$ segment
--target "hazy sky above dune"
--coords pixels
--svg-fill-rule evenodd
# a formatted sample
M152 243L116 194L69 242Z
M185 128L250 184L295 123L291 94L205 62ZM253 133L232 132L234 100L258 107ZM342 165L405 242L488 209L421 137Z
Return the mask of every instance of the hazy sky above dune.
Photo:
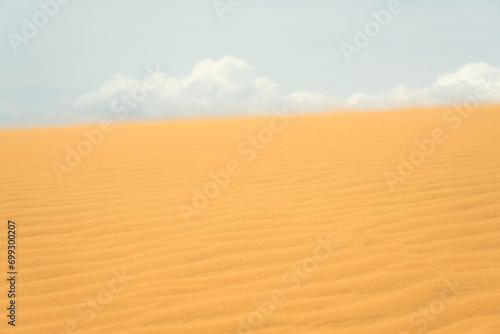
M127 104L130 118L169 118L268 110L286 105L300 109L315 109L355 107L376 108L417 103L443 103L460 101L491 75L500 78L500 46L498 42L500 3L495 0L401 0L398 9L373 37L369 37L369 45L361 48L355 45L356 29L365 30L367 24L375 19L372 13L388 10L390 1L366 0L341 1L337 0L218 0L219 8L232 7L222 14L215 9L213 0L143 1L121 0L94 1L69 1L65 4L49 5L57 0L28 1L0 0L0 58L0 126L63 123L97 120L108 115L118 115L116 109L125 105L121 94L130 94L142 86L151 69L161 69L154 77L160 83L135 102ZM358 52L347 60L341 48L343 42L358 48ZM25 27L36 22L36 33ZM500 94L496 92L491 99L496 99Z

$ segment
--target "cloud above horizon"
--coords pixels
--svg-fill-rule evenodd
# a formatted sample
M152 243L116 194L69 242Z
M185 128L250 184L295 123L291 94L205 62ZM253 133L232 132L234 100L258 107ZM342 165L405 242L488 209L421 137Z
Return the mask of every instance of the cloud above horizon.
M347 105L352 107L369 108L385 108L415 106L438 105L447 105L464 102L468 97L473 97L477 94L477 90L491 89L490 94L486 97L479 98L479 103L492 103L500 101L500 68L489 65L485 63L469 63L452 73L446 73L437 78L435 82L428 87L420 88L412 88L402 85L398 86L387 92L383 92L378 94L368 94L356 93L347 100Z
M375 94L356 93L347 98L343 98L318 92L298 90L288 94L279 93L279 85L266 77L258 75L254 67L243 60L227 56L216 61L209 59L198 62L187 77L177 78L160 73L162 84L152 92L142 109L145 116L165 116L169 115L182 116L222 114L245 111L263 112L286 105L295 110L309 110L347 108L360 108L364 109L435 105L443 105L462 102L467 97L475 94L475 90L485 84L500 81L500 68L483 63L469 63L454 72L441 75L431 86L423 88L410 88L403 85L398 86L389 91ZM141 81L127 78L118 74L94 91L77 98L74 106L93 105L107 101L121 92L131 92L135 86L141 85ZM500 101L500 88L482 103Z
M500 68L484 63L472 63L466 64L454 72L443 74L427 87L408 87L403 85L397 86L390 90L373 94L357 93L347 97L341 97L316 91L298 90L286 94L279 90L279 84L257 72L255 68L243 60L229 56L217 60L207 59L196 63L188 75L181 77L172 76L158 68L145 70L144 80L130 78L118 73L102 84L94 91L83 94L75 98L63 97L48 104L43 114L47 122L70 123L85 121L95 121L105 117L113 118L113 113L116 109L128 107L127 119L161 119L228 115L242 113L265 113L277 108L286 108L298 112L329 110L372 109L451 104L463 102L467 97L474 96L478 89L490 88L489 95L480 99L481 103L500 102ZM22 114L19 109L8 102L0 100L1 122L17 123Z

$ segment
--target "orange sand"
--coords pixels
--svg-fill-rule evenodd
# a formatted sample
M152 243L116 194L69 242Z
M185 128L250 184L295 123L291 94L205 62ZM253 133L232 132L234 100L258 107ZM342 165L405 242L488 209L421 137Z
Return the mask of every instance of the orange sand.
M16 330L7 325L8 287L5 278L0 285L1 333L52 333L209 334L258 333L265 334L454 333L500 334L500 107L481 107L466 118L440 108L402 111L305 115L285 120L263 117L122 124L103 135L103 142L58 181L52 163L65 164L66 146L74 148L86 138L81 132L98 126L9 130L0 131L1 228L0 233L0 257L1 277L7 277L7 219L15 221L17 228ZM429 154L417 153L416 139L428 144ZM411 159L419 165L400 167L400 159ZM260 151L252 148L250 136L257 136ZM431 139L436 128L440 139L440 144ZM392 187L386 178L398 178ZM212 199L202 195L206 186ZM219 176L219 185L210 182Z

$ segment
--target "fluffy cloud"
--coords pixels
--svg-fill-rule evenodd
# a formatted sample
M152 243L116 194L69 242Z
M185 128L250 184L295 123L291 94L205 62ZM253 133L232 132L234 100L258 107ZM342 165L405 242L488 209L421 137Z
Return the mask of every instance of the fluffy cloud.
M389 91L376 94L356 93L346 99L314 91L298 90L288 94L281 93L277 84L268 78L258 75L254 68L243 60L228 56L216 61L210 59L198 62L187 76L178 78L161 73L154 74L161 84L153 89L147 91L144 99L132 104L131 117L167 118L172 117L183 117L209 115L222 115L241 112L264 112L285 106L292 110L313 110L362 108L363 109L448 104L462 102L467 96L473 96L478 89L484 89L489 84L495 91L480 101L485 103L500 101L500 87L494 83L500 82L500 69L484 63L474 63L468 64L454 72L441 75L431 86L424 88L410 88L403 85L398 86ZM108 109L118 106L119 96L134 95L134 90L145 85L146 77L143 81L130 79L117 74L94 91L82 96L74 100L73 107L92 114L91 109Z
M92 113L96 108L103 109L105 104L108 109L114 109L126 108L131 109L129 116L134 117L150 117L157 118L228 114L234 112L260 112L283 106L287 102L286 97L278 92L278 85L267 78L258 75L254 68L244 61L231 57L225 57L216 61L210 59L199 62L194 66L189 75L180 78L169 76L157 69L154 74L149 69L150 75L142 81L130 79L116 73L112 78L100 86L95 92L91 92L77 98L71 106L83 112ZM152 75L160 84L148 89L143 89Z
M152 103L145 110L146 114L151 113L156 116L166 113L167 115L184 116L194 113L223 114L242 111L261 111L284 104L283 98L278 91L278 85L267 78L258 75L254 68L244 61L231 57L225 57L217 61L205 60L196 64L189 75L183 78L165 77L161 85L153 94Z
M479 101L483 103L500 102L500 68L489 65L485 63L470 63L452 73L448 73L441 76L429 87L423 88L409 88L403 85L398 86L387 92L376 94L366 94L358 93L353 95L346 101L348 106L360 108L380 108L422 105L446 105L463 102L466 98L476 96L479 89L480 95Z
M105 100L109 100L115 96L119 92L123 92L132 90L135 86L141 83L137 80L130 79L125 77L120 74L115 74L112 78L100 86L96 92L91 92L77 98L74 102L74 107L82 107L97 104Z
M483 92L480 103L500 102L500 68L483 63L474 63L468 64L454 72L442 75L428 87L420 88L412 88L400 85L388 91L375 94L356 93L349 97L343 98L315 91L299 90L288 94L279 91L278 84L256 72L255 68L242 60L228 56L218 60L204 60L196 64L186 77L176 77L161 73L161 69L146 68L144 80L131 79L117 73L94 91L73 99L61 98L46 105L37 105L36 117L23 117L18 106L14 106L8 102L0 101L0 122L4 124L93 122L105 117L118 119L164 118L224 115L239 113L265 113L277 108L286 107L290 110L301 111L389 108L412 106L443 105L463 102L468 97L477 95L478 90Z

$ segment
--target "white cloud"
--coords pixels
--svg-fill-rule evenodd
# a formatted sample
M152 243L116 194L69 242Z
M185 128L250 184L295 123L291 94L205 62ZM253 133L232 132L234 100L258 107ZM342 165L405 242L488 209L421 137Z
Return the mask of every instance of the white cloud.
M77 98L74 103L74 107L78 107L96 104L112 98L120 91L130 91L137 85L141 83L137 80L130 79L125 77L120 74L115 74L112 78L100 86L96 92L91 92Z
M242 112L265 112L285 106L292 110L315 111L313 110L360 108L364 109L449 104L462 102L467 96L473 96L478 88L484 89L485 83L500 82L500 68L483 63L470 63L452 73L444 74L428 87L420 88L410 88L401 84L388 91L375 94L356 93L346 99L319 92L300 90L287 94L280 92L278 84L267 78L259 75L253 67L241 59L227 56L216 61L209 59L198 62L186 77L176 77L160 74L161 84L147 93L147 98L139 103L132 115L138 117L156 117L161 118L227 114ZM110 102L116 98L120 92L129 93L144 82L117 74L99 87L97 91L88 93L76 99L72 105L82 112L87 110L90 115L96 114L90 110L98 106L110 115ZM480 102L500 102L500 87L494 87L495 92Z
M463 102L467 97L475 96L477 90L485 91L487 85L492 86L492 92L487 98L483 98L480 102L487 103L500 101L500 68L489 65L485 63L469 63L452 73L448 73L440 76L430 87L422 88L415 88L411 89L403 85L398 86L387 92L376 94L366 94L358 93L353 95L347 100L347 104L352 107L365 108L379 108L434 105L444 105Z
M313 90L297 90L288 94L280 91L278 84L270 79L258 74L254 67L242 60L228 56L218 60L204 60L196 64L186 77L175 77L161 73L161 69L145 69L145 76L143 80L131 79L117 73L94 91L75 98L60 98L44 104L28 105L14 105L8 101L0 101L0 124L11 125L42 124L53 123L94 122L105 117L118 121L122 115L114 112L113 106L125 96L131 97L138 87L154 87L146 91L145 98L133 106L126 114L129 119L157 118L161 119L189 117L227 115L239 113L267 113L286 106L288 110L299 112L330 110L373 109L394 108L411 106L444 105L464 102L466 98L476 96L478 88L483 94L482 103L500 102L500 68L483 63L470 63L451 73L443 74L427 87L410 87L399 85L388 91L373 94L357 93L345 98ZM160 83L152 86L151 75ZM125 102L120 102L121 107L125 107ZM35 110L31 114L28 110Z
M160 88L152 93L154 102L150 104L151 109L145 109L146 114L150 112L156 115L163 113L181 116L192 113L214 113L218 114L242 111L261 111L283 103L283 98L278 92L278 85L267 78L258 75L254 68L242 60L231 57L225 57L217 61L209 59L197 63L188 76L181 78L166 77Z

